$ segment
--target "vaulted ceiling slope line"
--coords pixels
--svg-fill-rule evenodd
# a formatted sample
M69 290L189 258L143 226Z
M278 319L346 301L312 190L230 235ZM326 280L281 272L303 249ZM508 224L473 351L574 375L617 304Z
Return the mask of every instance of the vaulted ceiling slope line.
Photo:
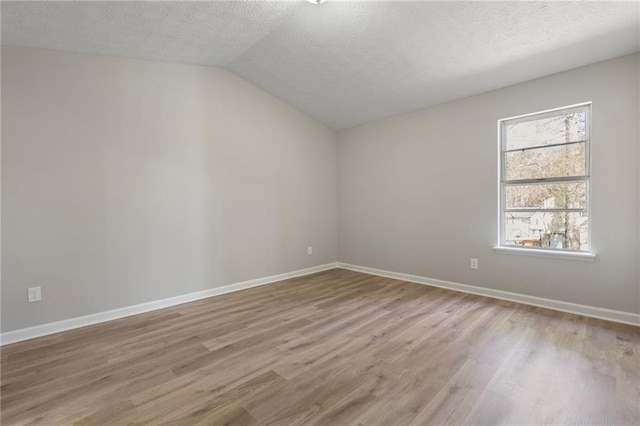
M328 1L318 6L303 0L288 1L139 2L2 2L2 44L10 45L224 67L335 129L346 128L616 57L640 51L640 2L636 0L611 2L493 2L471 1L436 2L374 1Z

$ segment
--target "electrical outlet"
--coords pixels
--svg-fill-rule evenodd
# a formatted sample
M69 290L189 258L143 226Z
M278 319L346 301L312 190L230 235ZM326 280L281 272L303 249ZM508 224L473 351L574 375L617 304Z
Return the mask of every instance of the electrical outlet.
M470 261L470 268L473 269L478 269L478 259L474 258L471 258Z
M308 246L307 250L307 254L310 255L312 255L313 254L313 250L312 246Z
M42 301L41 300L41 287L37 286L39 287L32 287L28 288L28 301L29 303Z

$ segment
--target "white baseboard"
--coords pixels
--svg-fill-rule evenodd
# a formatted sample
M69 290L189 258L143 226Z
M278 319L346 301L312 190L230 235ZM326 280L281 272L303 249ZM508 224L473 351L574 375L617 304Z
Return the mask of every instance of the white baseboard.
M338 267L344 269L421 284L437 287L483 296L531 305L550 309L558 311L565 312L632 325L640 326L640 314L614 310L544 298L463 284L407 274L366 267L338 262Z
M197 292L93 314L2 333L0 335L0 346L113 320L219 295L268 284L332 269L339 268L421 284L510 301L601 319L633 325L640 326L640 314L620 311L508 292L407 274L354 265L338 262L334 262L309 268L232 284Z
M206 298L259 286L337 268L336 262L309 268L232 284L169 298L87 315L12 331L0 333L0 346L87 326L147 312Z

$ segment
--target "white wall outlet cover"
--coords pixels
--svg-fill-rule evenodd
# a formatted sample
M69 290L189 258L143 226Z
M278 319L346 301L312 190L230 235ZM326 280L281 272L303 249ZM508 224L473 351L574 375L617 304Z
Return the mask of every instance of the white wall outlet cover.
M37 286L39 287L32 287L28 288L28 301L29 303L42 301L41 300L41 287Z
M307 249L307 253L308 255L312 255L313 254L313 250L312 246L309 246Z
M470 268L473 269L478 269L478 259L472 258L470 260Z

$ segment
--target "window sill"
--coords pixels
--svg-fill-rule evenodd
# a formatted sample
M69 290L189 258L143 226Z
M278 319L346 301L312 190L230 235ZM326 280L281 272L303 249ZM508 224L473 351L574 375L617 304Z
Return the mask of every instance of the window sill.
M527 256L541 257L559 259L573 260L591 262L595 260L597 254L590 252L578 252L562 251L538 249L534 249L510 247L503 247L499 246L494 248L494 251L498 254L520 255Z

